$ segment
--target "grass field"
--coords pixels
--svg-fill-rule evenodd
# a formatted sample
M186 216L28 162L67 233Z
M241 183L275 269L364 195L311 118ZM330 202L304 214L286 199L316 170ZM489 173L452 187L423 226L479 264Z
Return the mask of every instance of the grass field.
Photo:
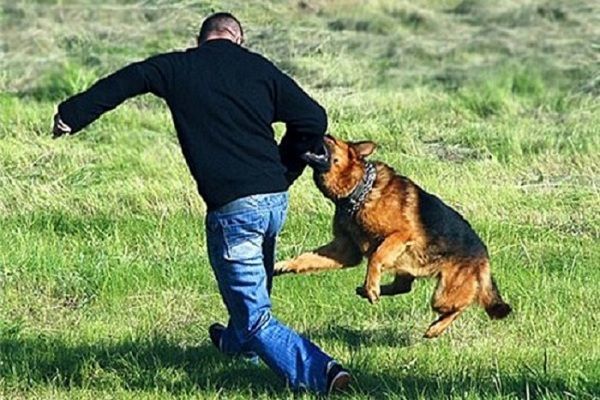
M51 118L58 103L114 69L156 53L191 46L201 19L213 10L231 10L246 24L248 47L265 54L293 76L328 109L331 133L346 139L372 139L380 145L374 158L387 162L464 213L488 245L500 290L516 312L505 321L493 322L473 306L438 340L420 338L434 315L428 305L434 281L418 281L412 293L371 306L354 295L354 288L363 281L364 267L330 274L278 277L274 293L275 314L284 322L305 334L351 369L356 379L349 399L460 399L600 399L600 7L595 0L550 1L404 0L135 1L45 0L0 2L0 398L311 398L291 393L265 366L256 367L221 356L210 345L206 331L210 323L227 318L206 258L203 222L205 210L184 164L166 107L150 96L135 99L103 117L79 135L55 141L50 138ZM291 190L291 210L279 244L279 258L288 257L328 241L333 207L316 190L307 172Z

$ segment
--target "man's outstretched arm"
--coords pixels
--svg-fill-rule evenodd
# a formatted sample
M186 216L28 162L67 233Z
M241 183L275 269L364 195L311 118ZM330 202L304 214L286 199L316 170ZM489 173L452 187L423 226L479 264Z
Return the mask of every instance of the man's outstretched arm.
M161 97L165 97L168 90L172 70L168 55L160 55L141 62L133 63L114 73L98 81L87 90L68 99L58 105L58 113L54 118L54 137L67 133L76 133L98 118L104 113L113 109L127 99L142 94L150 92Z
M287 170L286 177L290 185L300 176L306 166L306 162L300 157L308 151L316 152L322 147L323 137L327 128L327 116L325 110L296 84L290 77L281 73L276 81L276 106L275 121L286 122L286 132L279 146L281 160Z

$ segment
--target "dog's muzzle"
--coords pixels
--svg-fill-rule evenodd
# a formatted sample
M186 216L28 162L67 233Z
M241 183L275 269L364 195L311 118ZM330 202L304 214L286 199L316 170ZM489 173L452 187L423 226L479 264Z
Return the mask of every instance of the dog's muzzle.
M331 159L329 150L326 145L322 145L320 149L316 152L311 152L309 151L303 154L301 157L307 164L317 172L322 173L328 172L331 166Z

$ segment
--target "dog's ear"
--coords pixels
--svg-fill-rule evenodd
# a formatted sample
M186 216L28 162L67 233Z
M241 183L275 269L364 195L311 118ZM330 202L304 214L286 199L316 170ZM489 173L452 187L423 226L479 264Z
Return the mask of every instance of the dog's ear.
M376 144L374 142L370 141L363 141L359 142L355 142L351 143L352 146L357 153L361 158L364 158L372 154L376 148Z

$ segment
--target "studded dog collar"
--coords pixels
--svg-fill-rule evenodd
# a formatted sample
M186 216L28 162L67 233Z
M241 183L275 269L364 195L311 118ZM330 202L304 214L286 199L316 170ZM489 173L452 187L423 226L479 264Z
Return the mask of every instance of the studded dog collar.
M349 217L354 217L366 199L366 198L372 189L376 178L377 172L375 164L367 161L365 164L365 172L363 178L348 196L343 198L338 199L335 203L336 205L336 211L342 212L344 214Z

